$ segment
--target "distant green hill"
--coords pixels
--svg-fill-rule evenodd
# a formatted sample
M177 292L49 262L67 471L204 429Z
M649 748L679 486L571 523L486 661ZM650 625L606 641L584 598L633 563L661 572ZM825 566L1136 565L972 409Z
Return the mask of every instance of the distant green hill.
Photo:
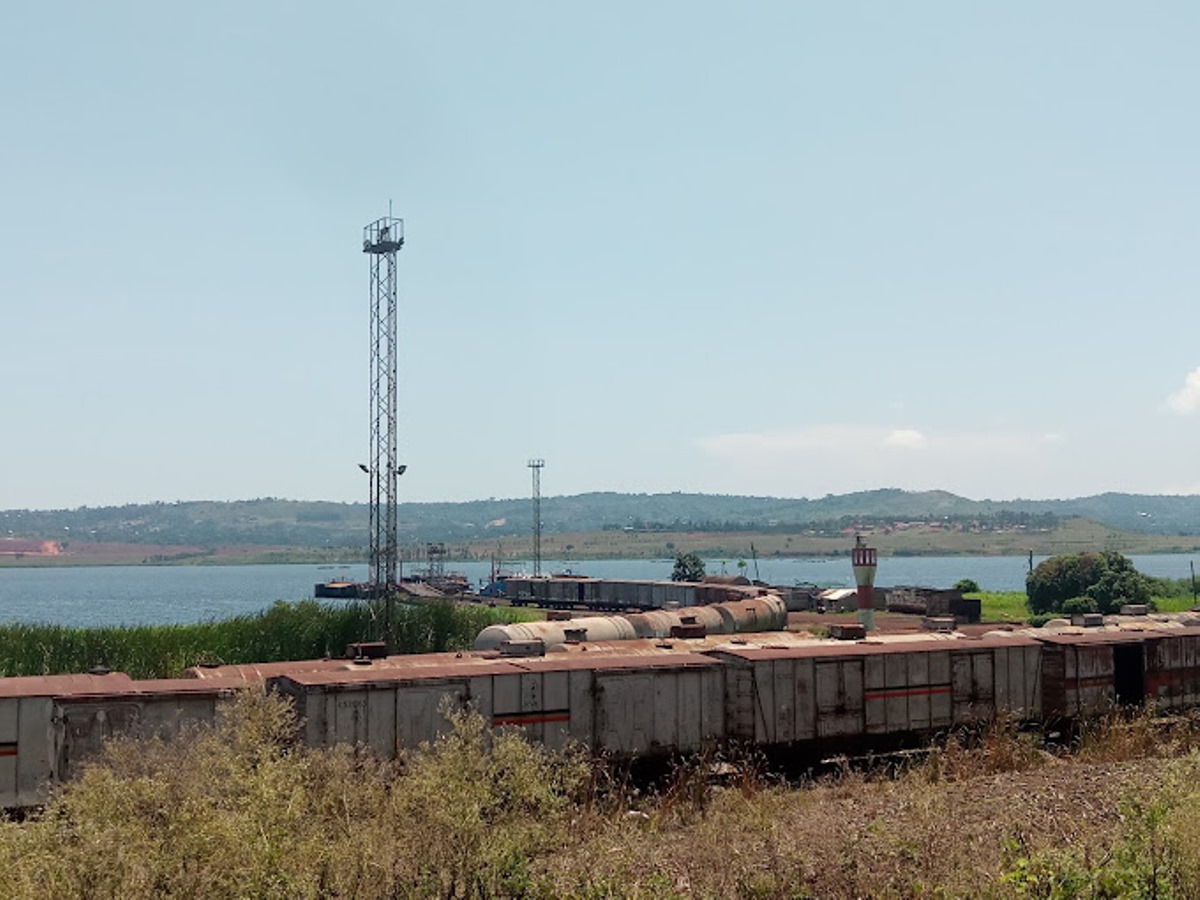
M657 531L762 531L834 533L851 525L906 521L979 522L989 527L1019 524L1053 528L1062 518L1081 517L1120 529L1151 534L1200 534L1200 496L1162 496L1107 493L1091 497L1063 500L975 501L942 491L913 492L888 489L806 499L675 493L655 494L593 493L542 498L543 529L546 533L614 530ZM232 502L195 501L47 511L11 510L0 512L0 535L61 540L208 546L241 545L275 545L295 547L360 547L366 543L367 505L265 498ZM459 541L529 535L531 510L528 497L448 503L402 503L397 510L402 541Z

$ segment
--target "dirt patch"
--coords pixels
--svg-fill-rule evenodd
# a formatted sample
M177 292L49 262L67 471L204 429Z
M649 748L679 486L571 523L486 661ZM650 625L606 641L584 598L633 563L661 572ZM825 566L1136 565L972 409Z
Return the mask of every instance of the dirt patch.
M211 547L192 545L70 541L58 554L41 556L7 557L0 559L0 565L130 565L193 562L235 563L273 553L284 553L291 549L283 546L253 545Z

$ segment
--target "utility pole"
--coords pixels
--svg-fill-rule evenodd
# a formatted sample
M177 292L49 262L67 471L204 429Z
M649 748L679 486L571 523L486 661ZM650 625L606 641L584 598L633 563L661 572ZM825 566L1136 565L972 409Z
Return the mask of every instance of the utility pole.
M542 524L540 507L541 503L540 488L540 473L545 464L544 459L530 459L528 465L532 473L533 545L533 575L536 577L541 575L542 552L541 548Z

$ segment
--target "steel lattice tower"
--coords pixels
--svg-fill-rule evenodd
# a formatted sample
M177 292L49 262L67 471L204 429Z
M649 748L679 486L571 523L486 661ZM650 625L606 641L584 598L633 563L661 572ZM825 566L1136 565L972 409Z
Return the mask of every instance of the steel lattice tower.
M541 541L542 531L540 485L540 473L545 464L543 459L530 459L528 465L532 473L533 540L533 573L535 577L541 575Z
M369 468L370 589L373 597L393 594L398 583L397 500L397 482L405 467L398 463L397 370L397 253L404 244L403 220L388 215L368 224L363 230L363 252L370 255L370 455ZM385 628L390 644L392 627L389 603Z

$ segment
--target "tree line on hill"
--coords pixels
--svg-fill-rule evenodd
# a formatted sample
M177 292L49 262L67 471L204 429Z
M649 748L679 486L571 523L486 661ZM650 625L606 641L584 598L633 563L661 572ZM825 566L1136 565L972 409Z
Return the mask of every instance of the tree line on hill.
M1054 528L1064 517L1081 516L1113 527L1142 532L1200 534L1200 497L1160 497L1114 494L1068 501L975 501L939 491L919 492L881 490L811 499L798 499L674 493L654 494L594 493L543 498L540 505L545 533L612 530L770 532L836 534L856 526L891 527L899 523L934 523L950 529ZM364 544L368 521L367 504L263 498L234 502L190 501L62 510L0 510L0 536L78 541L207 546L256 544L298 547L356 547ZM529 531L529 498L490 499L453 503L400 503L397 509L401 541L455 541L526 536Z

